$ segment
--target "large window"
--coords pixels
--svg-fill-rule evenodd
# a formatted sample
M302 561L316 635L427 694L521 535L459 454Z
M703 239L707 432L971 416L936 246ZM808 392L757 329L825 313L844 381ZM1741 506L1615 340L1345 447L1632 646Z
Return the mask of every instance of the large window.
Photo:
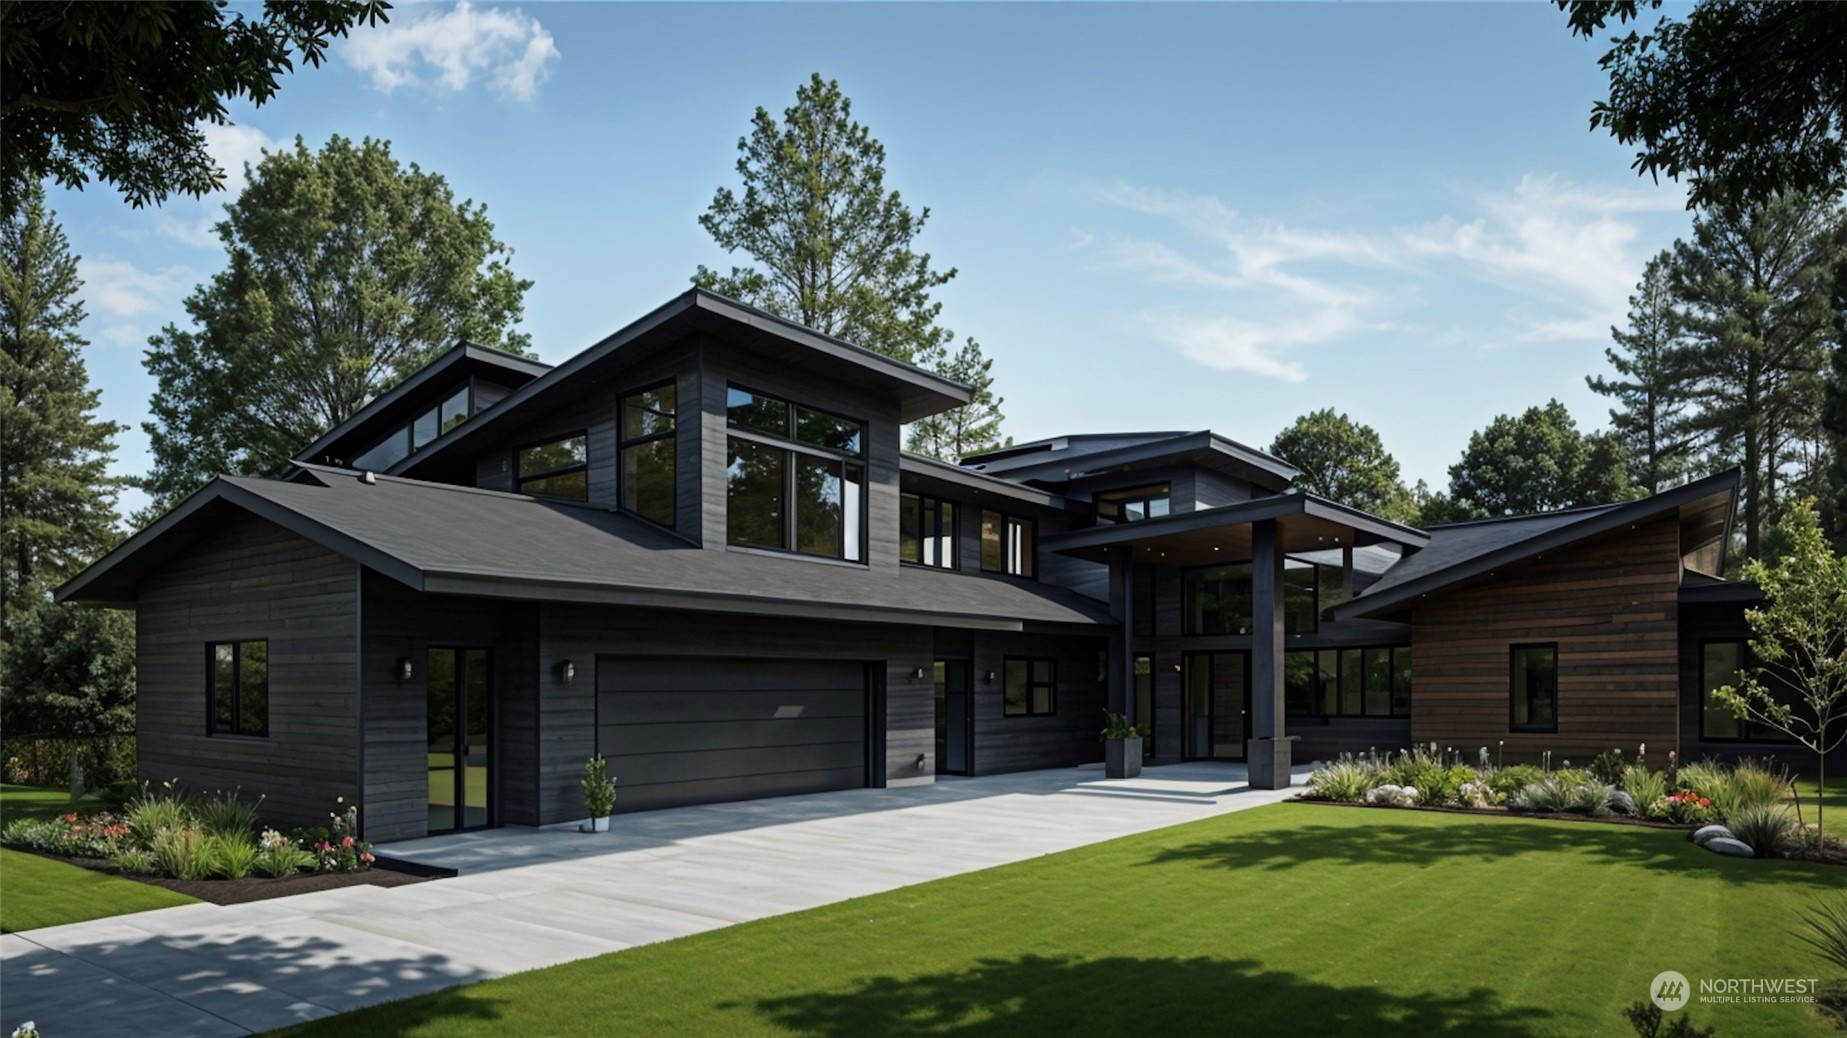
M954 503L916 494L901 494L900 517L900 561L940 568L956 569L956 507Z
M1701 699L1700 732L1702 740L1725 741L1774 742L1792 741L1789 735L1757 720L1737 717L1729 706L1717 700L1712 691L1718 687L1739 684L1739 672L1750 669L1750 657L1747 644L1743 639L1701 642ZM1786 706L1793 705L1796 698L1792 690L1779 682L1773 674L1765 672L1758 675L1775 693L1788 691L1789 696L1778 696Z
M677 480L676 387L672 382L626 396L622 400L619 448L620 464L620 501L622 509L665 526L674 526L676 514Z
M398 427L352 460L352 468L370 471L382 471L415 452L423 449L444 433L466 421L471 415L487 406L487 402L477 398L472 382L463 385L403 425Z
M862 561L865 499L864 430L860 423L735 386L728 389L728 396L728 544Z
M516 451L517 469L517 486L520 493L575 500L588 500L587 441L585 434L577 434L520 448Z
M1253 567L1249 561L1186 570L1183 579L1183 633L1189 635L1223 636L1251 634L1253 626ZM1321 572L1325 568L1295 559L1286 559L1283 576L1283 609L1286 634L1316 633L1322 604L1322 585L1331 581L1338 588L1338 577Z
M1290 651L1284 657L1285 715L1295 717L1409 717L1411 709L1411 650L1408 646Z
M1003 703L1005 716L1025 716L1048 715L1055 713L1055 674L1054 661L1050 659L1014 658L1005 659L1004 670Z
M1557 710L1558 684L1556 644L1516 645L1510 648L1510 728L1517 731L1557 731Z
M1032 520L984 510L981 514L981 569L985 572L1002 573L1030 578L1034 576L1035 525Z
M1156 571L1152 564L1135 563L1134 567L1132 593L1132 604L1135 636L1152 637L1155 632L1155 587Z
M1160 484L1095 494L1096 513L1100 522L1123 523L1169 515L1170 506L1170 484Z
M207 648L208 734L267 737L269 733L268 719L269 697L267 642L263 640L208 643Z

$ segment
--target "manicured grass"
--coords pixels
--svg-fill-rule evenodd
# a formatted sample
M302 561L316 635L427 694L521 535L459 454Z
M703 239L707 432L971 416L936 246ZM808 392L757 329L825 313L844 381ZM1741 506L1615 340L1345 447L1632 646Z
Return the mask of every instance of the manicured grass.
M164 889L19 851L0 849L0 932L12 932L191 903L196 899ZM75 810L82 814L102 808L88 798L72 807L67 792L6 785L0 787L0 820L9 821L21 817L51 817Z
M1284 803L800 913L393 1003L293 1028L289 1035L743 1035L1165 1035L1198 1034L1497 1035L1632 1035L1620 1013L1665 969L1700 977L1828 976L1789 933L1799 906L1847 887L1847 870L1820 865L1727 859L1693 848L1678 831ZM1695 1005L1693 1020L1726 1036L1831 1034L1812 1008L1798 1004Z

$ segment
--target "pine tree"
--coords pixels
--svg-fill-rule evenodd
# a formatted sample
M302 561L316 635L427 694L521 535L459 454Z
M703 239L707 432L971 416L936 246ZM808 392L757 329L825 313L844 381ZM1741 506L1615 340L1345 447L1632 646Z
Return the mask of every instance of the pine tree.
M1829 370L1825 385L1821 421L1826 432L1830 460L1821 508L1824 527L1836 552L1847 553L1847 255L1843 255L1834 270L1832 329Z
M1604 351L1618 378L1586 377L1591 390L1613 399L1617 405L1610 410L1611 428L1627 455L1631 480L1645 493L1657 492L1686 474L1692 459L1686 426L1688 403L1684 395L1684 371L1687 361L1680 314L1673 293L1669 270L1670 254L1664 253L1649 261L1635 294L1630 297L1628 330L1610 329L1617 346Z
M121 426L95 417L100 393L90 386L82 352L87 343L77 331L86 313L79 297L78 262L40 187L33 185L12 217L0 222L0 442L0 590L9 617L101 554L116 538L114 504L120 481L106 473Z
M956 270L933 271L930 256L911 249L931 214L928 208L913 212L896 192L884 190L884 146L851 117L851 102L837 84L816 74L796 92L796 104L785 110L781 125L761 106L755 111L750 136L739 139L736 169L744 185L741 196L722 186L699 222L726 251L748 254L758 266L733 268L727 276L700 265L693 283L852 343L907 362L947 347L954 335L936 324L942 305L930 299L930 292L953 279Z
M1761 558L1788 484L1808 485L1817 479L1821 378L1831 314L1832 271L1847 245L1847 224L1838 203L1818 203L1797 195L1782 195L1759 207L1705 211L1695 218L1692 239L1674 245L1671 277L1689 342L1683 384L1695 405L1686 427L1704 443L1708 462L1734 461L1742 467L1741 507L1745 557Z
M1001 426L1004 416L1000 409L1004 399L993 393L992 360L985 357L979 344L971 336L953 356L940 344L918 359L938 374L971 387L971 403L918 420L909 427L908 450L957 464L965 457L1002 446Z

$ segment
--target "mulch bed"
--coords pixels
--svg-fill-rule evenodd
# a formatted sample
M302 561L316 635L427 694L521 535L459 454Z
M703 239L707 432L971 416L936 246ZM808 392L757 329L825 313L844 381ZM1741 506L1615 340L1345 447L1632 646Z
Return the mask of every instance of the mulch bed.
M167 889L204 901L220 905L232 905L319 891L363 885L394 887L423 882L439 877L418 875L378 868L350 873L300 873L282 878L250 877L244 879L186 880L123 873L113 865L100 860L39 854L39 856Z

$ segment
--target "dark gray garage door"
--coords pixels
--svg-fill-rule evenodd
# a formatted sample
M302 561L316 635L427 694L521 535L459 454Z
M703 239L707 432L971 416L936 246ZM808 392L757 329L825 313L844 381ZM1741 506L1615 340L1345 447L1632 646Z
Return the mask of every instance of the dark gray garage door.
M597 665L597 745L618 785L617 812L861 787L866 784L866 668L861 662L787 661L649 660L601 657Z

